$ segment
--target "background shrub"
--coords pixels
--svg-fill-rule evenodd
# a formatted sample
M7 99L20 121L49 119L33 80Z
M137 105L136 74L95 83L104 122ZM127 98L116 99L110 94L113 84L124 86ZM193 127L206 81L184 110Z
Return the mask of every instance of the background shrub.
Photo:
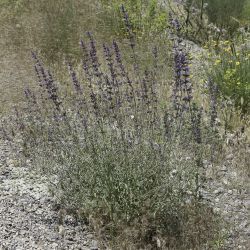
M189 40L202 44L206 43L211 37L217 40L221 38L227 39L231 39L240 33L238 28L248 29L249 24L248 19L248 12L250 1L248 0L244 0L237 3L237 1L229 0L215 1L217 0L185 0L179 2L181 3L177 9L175 8L176 15L180 15L182 17L180 19L183 27L185 27L183 34Z
M219 1L213 0L209 0L208 2L207 0L206 14L207 12L209 22L211 22L221 29L226 29L228 32L230 36L232 36L240 25L240 20L243 16L243 11L245 6L247 2L247 0L238 1L230 0L223 0Z
M211 75L218 87L221 96L225 98L232 100L236 107L240 109L243 114L245 114L249 111L249 107L250 99L249 100L250 92L250 77L249 73L250 61L249 51L248 45L242 45L242 47L238 49L234 50L234 46L228 41L223 41L216 45L217 56L216 54L213 58L212 61Z
M116 36L124 36L126 33L126 28L124 28L124 23L123 23L120 9L122 4L125 6L129 16L132 27L134 33L136 33L138 38L142 39L142 37L152 36L156 34L164 33L167 27L167 20L168 14L167 5L163 6L156 0L151 0L143 1L137 0L133 1L131 0L127 1L119 0L102 0L101 2L105 11L102 15L102 20L106 20L106 28L111 29Z

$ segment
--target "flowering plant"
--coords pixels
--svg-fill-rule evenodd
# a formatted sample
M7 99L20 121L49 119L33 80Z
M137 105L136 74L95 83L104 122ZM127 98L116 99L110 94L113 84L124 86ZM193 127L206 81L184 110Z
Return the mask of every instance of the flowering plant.
M240 109L243 114L249 112L250 94L250 75L249 71L250 65L250 49L245 44L240 48L235 48L233 43L229 41L223 41L218 43L212 42L210 45L210 50L211 48L215 51L208 54L211 67L209 73L212 77L214 81L218 86L221 96L227 98L231 98L234 103L236 107Z

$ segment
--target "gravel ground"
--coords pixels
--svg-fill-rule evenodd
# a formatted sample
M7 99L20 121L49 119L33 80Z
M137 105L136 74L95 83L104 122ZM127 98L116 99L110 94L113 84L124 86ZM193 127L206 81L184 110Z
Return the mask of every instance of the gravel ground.
M222 238L226 238L226 242L224 247L221 248L227 250L246 249L250 249L250 225L249 220L250 216L249 212L250 206L249 187L250 186L242 183L238 185L235 184L235 180L236 181L243 178L237 174L237 170L231 168L226 166L218 166L213 169L214 174L212 176L208 168L207 174L208 180L206 189L203 193L204 197L208 200L213 208L213 210L216 214L220 214L227 224L224 232L222 232Z
M32 173L28 166L16 166L15 161L10 158L8 145L0 140L0 229L0 250L11 249L15 250L42 249L46 250L59 249L98 249L97 244L92 235L84 224L75 221L74 217L67 215L63 221L63 225L59 225L59 212L54 209L55 202L48 192L45 179L39 178Z

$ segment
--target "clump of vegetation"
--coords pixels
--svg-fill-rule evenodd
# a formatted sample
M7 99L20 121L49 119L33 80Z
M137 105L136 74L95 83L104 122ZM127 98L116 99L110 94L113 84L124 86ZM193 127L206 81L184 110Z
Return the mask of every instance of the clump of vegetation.
M171 5L173 13L169 14L157 1L126 1L126 7L120 4L124 1L102 0L95 6L98 10L97 21L90 16L81 19L84 14L80 7L80 1L50 1L44 0L36 3L26 0L0 1L7 11L13 5L17 11L11 18L21 31L25 31L22 37L26 39L27 34L37 34L37 38L30 36L35 49L39 53L32 52L37 78L37 86L26 86L25 91L25 106L15 110L12 126L2 128L4 138L10 140L17 136L24 156L32 159L34 166L51 180L50 190L62 205L83 218L92 226L98 236L112 248L133 249L192 249L213 248L218 241L220 226L216 217L203 199L201 190L206 182L204 162L218 160L222 146L218 138L220 134L218 116L228 108L234 113L241 112L240 123L243 117L247 119L249 107L249 47L237 48L232 41L220 42L222 29L226 37L232 37L239 26L227 25L228 17L218 15L221 10L214 1L184 1L182 8ZM186 48L184 37L203 43L207 41L209 67L206 97L210 105L201 98L195 99L198 94L191 80L189 54ZM80 42L80 53L73 43L78 40L81 30L88 21L101 38L103 32L109 43L97 43L92 34L87 32L87 39ZM45 64L51 62L66 66L70 79L54 78L53 69L47 70ZM29 25L25 28L24 6L33 6L34 22L42 22L37 33ZM242 10L240 4L237 10L233 10L229 21L236 22ZM225 109L221 109L218 102L226 100L233 103L232 107L227 103ZM209 22L213 22L218 32L210 33ZM175 17L179 13L183 13L180 20ZM225 131L232 125L226 124ZM217 40L211 43L211 37ZM44 58L44 65L40 57ZM59 72L64 76L66 72Z
M193 89L190 77L188 56L179 38L174 40L173 55L173 69L174 79L171 88L171 101L167 101L161 94L162 85L170 82L160 83L158 76L162 69L157 48L152 51L152 63L142 67L136 53L136 45L127 12L123 6L122 11L129 36L132 63L130 67L124 64L118 43L114 40L111 45L103 44L103 58L106 63L102 63L92 34L87 33L89 44L81 40L82 57L82 72L78 74L70 62L66 62L74 91L71 95L65 95L65 90L55 80L50 71L46 70L36 53L32 52L40 93L28 88L24 91L28 102L25 111L16 113L16 124L22 137L22 147L25 155L32 158L34 165L39 165L50 178L54 177L51 189L63 205L77 211L104 237L109 240L112 247L126 247L154 249L158 247L165 248L200 248L204 246L210 247L216 238L216 220L210 209L202 202L201 189L204 180L203 160L210 155L212 130L203 118L203 110L195 103L192 93ZM171 24L175 29L179 29L177 20L171 19Z
M240 26L241 19L243 19L243 14L244 8L249 1L245 0L239 1L238 2L233 0L223 0L219 1L213 0L209 0L208 2L207 0L206 12L208 17L208 21L215 24L221 31L225 28L228 33L229 37L232 37L237 30Z
M138 38L142 39L148 36L151 36L165 32L167 27L167 23L168 11L167 6L160 5L158 1L154 0L143 1L139 0L131 0L127 1L119 0L101 0L104 10L103 15L103 19L106 20L107 27L112 29L112 30L117 36L121 36L123 37L126 32L126 28L125 28L121 18L120 5L124 4L128 13L130 17L131 26L134 33L136 33Z
M249 8L250 0L244 0L239 2L232 0L223 0L219 1L215 0L185 0L181 1L178 1L177 8L175 3L171 6L175 11L176 15L181 15L181 24L183 27L183 35L188 39L196 42L197 43L203 44L212 38L218 40L221 38L226 39L233 39L235 36L240 34L242 32L239 32L240 28L245 30L249 29L249 23L248 19L249 13Z
M250 83L249 81L250 77L249 73L250 61L250 51L247 44L235 49L234 44L229 41L222 41L218 43L213 41L213 45L209 48L215 47L215 54L211 51L210 56L210 60L212 64L210 70L210 74L214 81L217 85L221 96L224 98L230 99L234 103L236 107L240 109L243 114L249 113L250 103Z

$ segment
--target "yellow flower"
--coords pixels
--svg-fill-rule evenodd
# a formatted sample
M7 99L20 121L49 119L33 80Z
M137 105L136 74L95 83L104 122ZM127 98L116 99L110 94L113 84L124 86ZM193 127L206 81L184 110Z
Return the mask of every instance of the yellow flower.
M239 85L242 83L238 82L235 84Z
M237 66L241 64L240 63L238 60L236 63Z
M217 65L222 62L221 61L220 59L217 59L214 64L215 65Z

